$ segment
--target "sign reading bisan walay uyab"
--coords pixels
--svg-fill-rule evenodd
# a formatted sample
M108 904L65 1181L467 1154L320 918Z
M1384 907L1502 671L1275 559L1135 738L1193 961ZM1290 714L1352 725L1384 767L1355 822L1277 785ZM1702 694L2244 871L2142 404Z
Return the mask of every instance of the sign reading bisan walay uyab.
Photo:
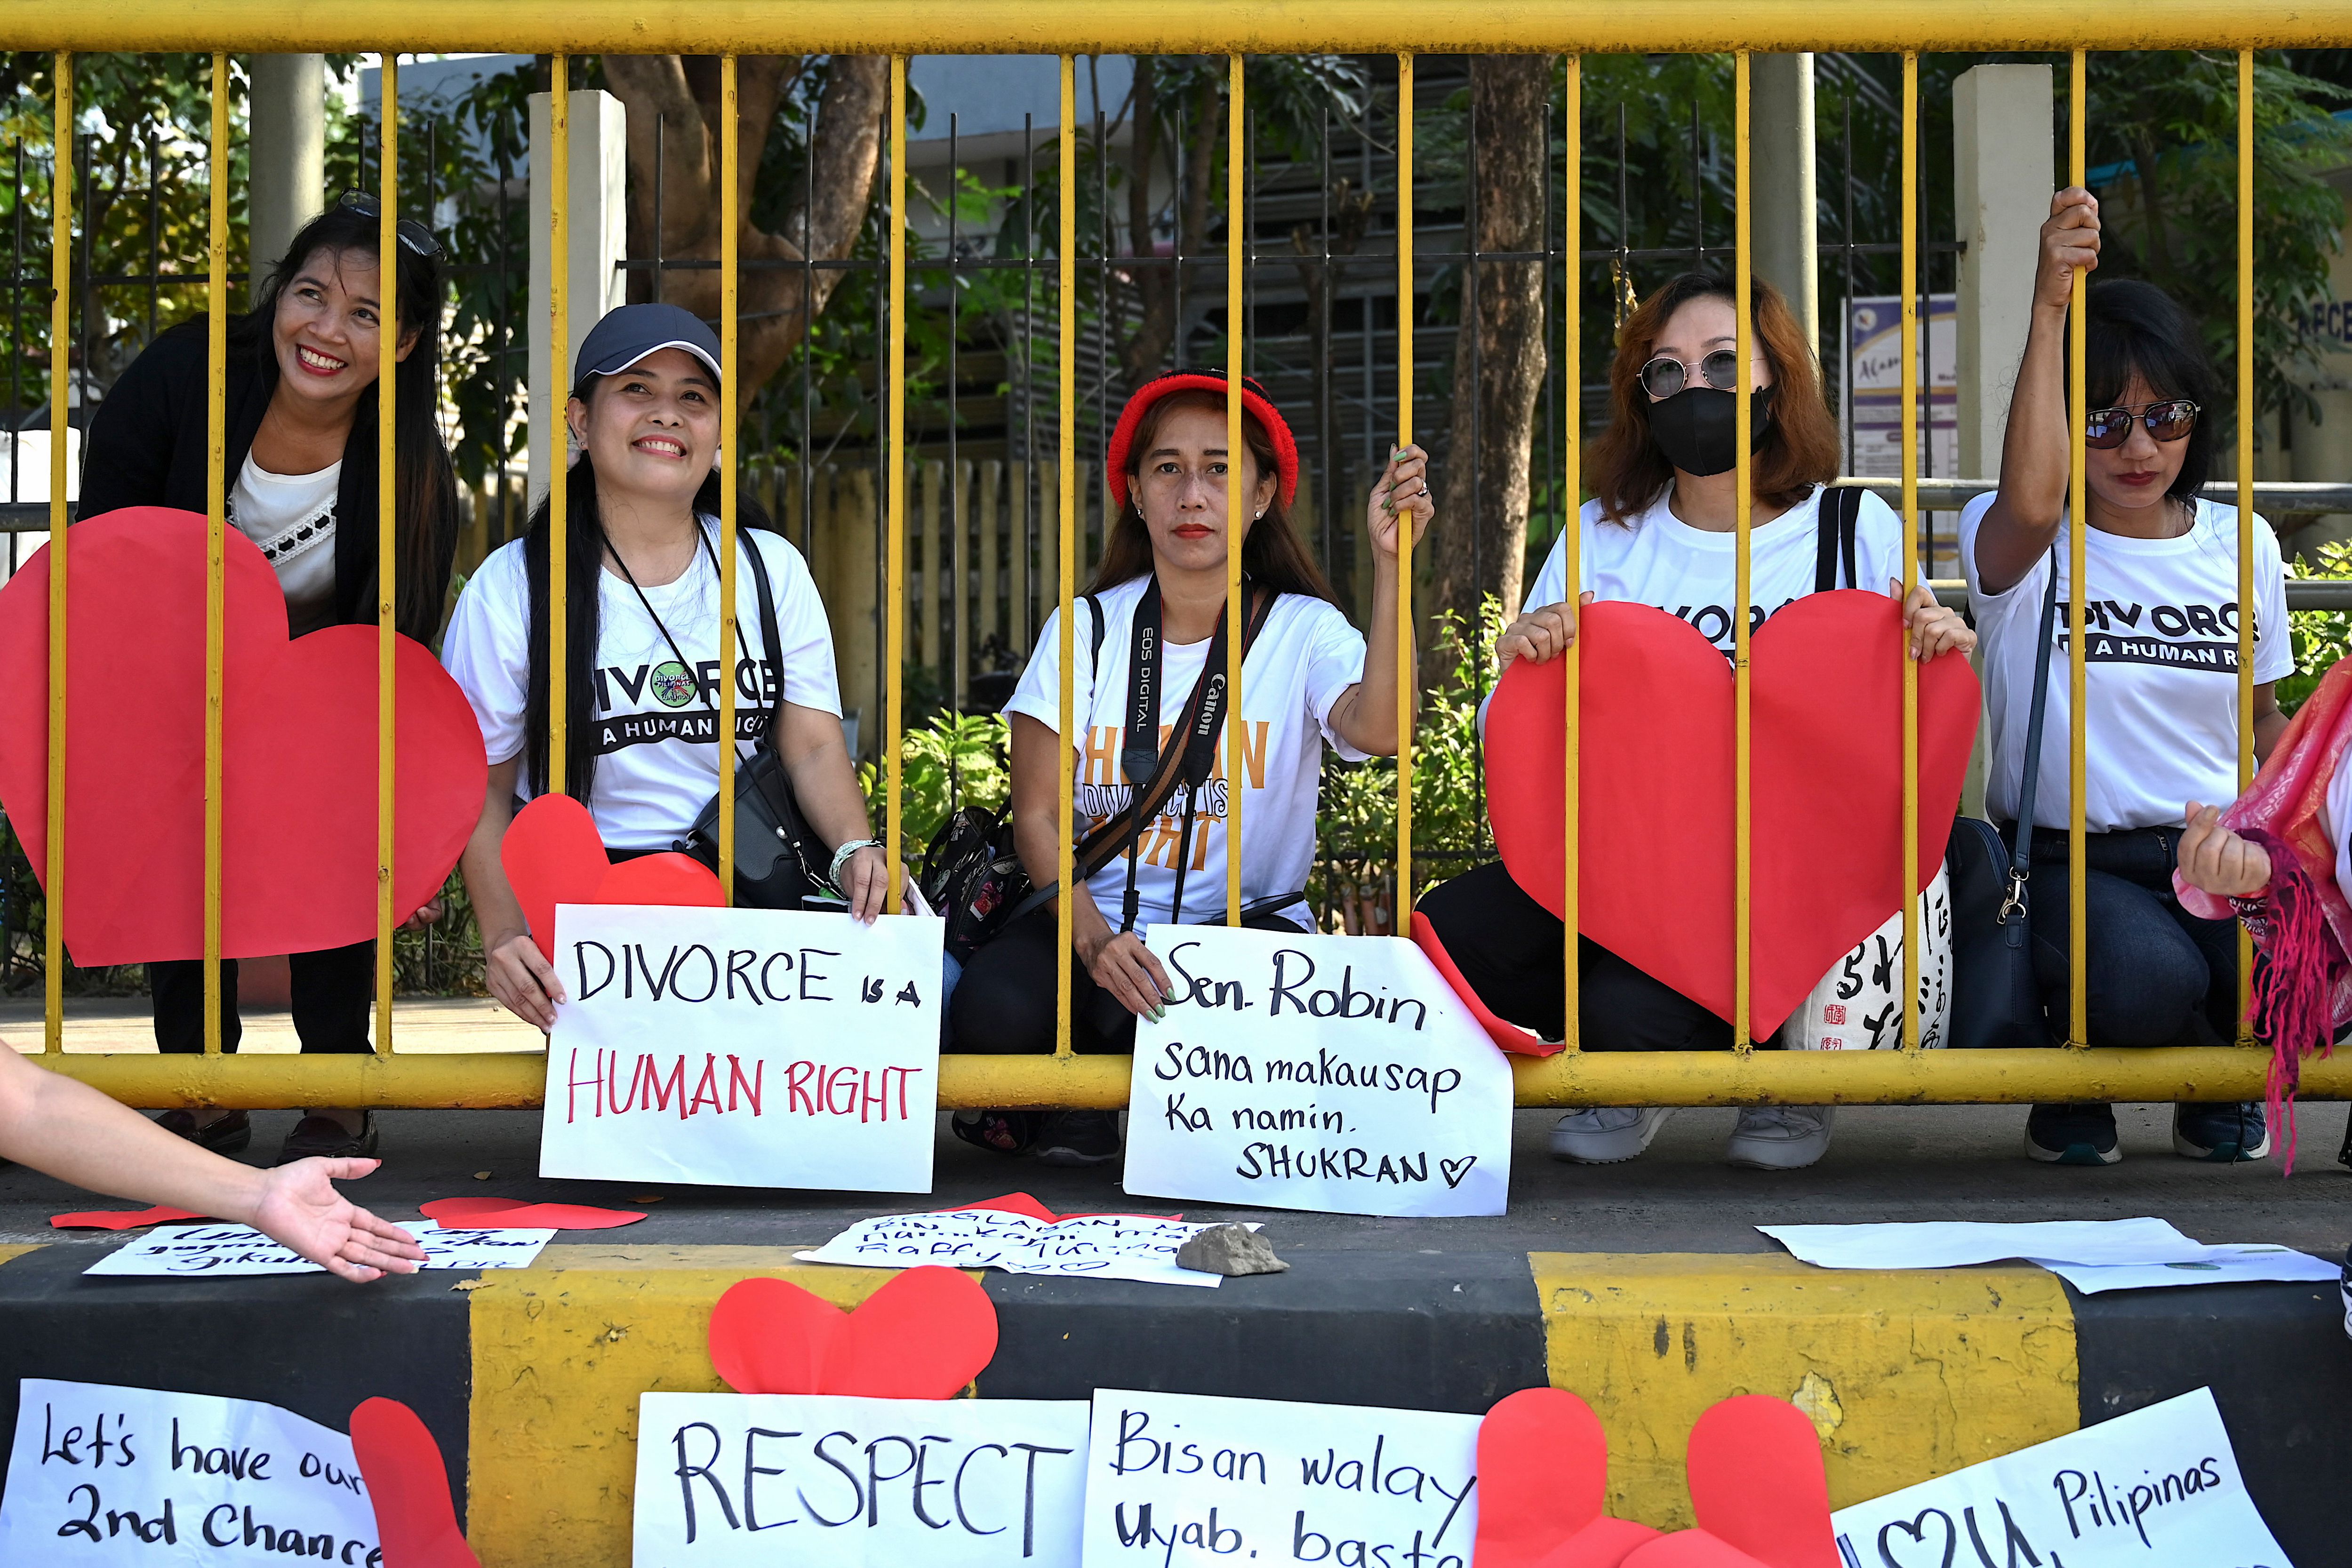
M739 909L564 904L558 911L555 964L567 993L550 1040L541 1167L542 1176L922 1193L929 1190L939 1059L942 923L935 918L898 916L863 924L845 915Z

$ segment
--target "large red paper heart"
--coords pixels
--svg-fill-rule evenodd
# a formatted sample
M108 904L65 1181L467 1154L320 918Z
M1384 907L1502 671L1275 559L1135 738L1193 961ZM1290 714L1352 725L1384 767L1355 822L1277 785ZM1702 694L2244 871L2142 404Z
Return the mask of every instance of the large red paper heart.
M725 892L714 872L686 855L665 851L614 864L604 847L589 808L570 795L551 795L536 797L515 816L500 843L500 859L542 955L555 952L555 910L559 905L589 903L724 907Z
M1842 1568L1831 1518L1820 1436L1807 1415L1785 1400L1752 1394L1726 1398L1703 1413L1694 1428L1687 1448L1686 1475L1697 1527L1770 1568Z
M1479 1505L1473 1561L1475 1568L1615 1568L1627 1552L1658 1534L1647 1526L1605 1515L1607 1456L1604 1432L1598 1418L1582 1400L1567 1390L1544 1387L1518 1391L1493 1405L1480 1424L1476 1451Z
M165 508L134 508L77 523L69 539L64 934L75 963L83 966L202 956L205 520ZM368 940L377 926L377 633L372 626L337 626L289 643L283 594L259 550L232 529L226 539L221 952L230 958L311 951ZM425 647L401 638L395 651L394 919L404 919L440 889L481 812L487 770L479 731L464 696ZM47 881L47 546L0 589L0 797L37 873Z
M927 1265L898 1275L848 1312L787 1281L752 1278L731 1286L713 1307L709 1340L712 1362L720 1378L739 1393L831 1394L916 1399L950 1398L970 1384L992 1358L999 1339L995 1308L980 1283L958 1270Z
M353 1409L350 1425L351 1439L376 1522L383 1568L481 1568L457 1523L445 1459L429 1430L408 1405L390 1399L373 1396Z
M1900 607L1885 595L1844 590L1809 595L1772 616L1752 640L1752 1035L1759 1040L1777 1029L1836 960L1902 907ZM1686 622L1648 605L1612 601L1586 606L1581 617L1580 929L1583 934L1727 1020L1734 1010L1733 674L1720 652ZM1564 660L1513 663L1498 684L1487 718L1486 790L1496 841L1515 881L1555 914L1563 910ZM1929 884L1942 858L1979 719L1979 684L1965 658L1946 656L1919 667L1918 889Z

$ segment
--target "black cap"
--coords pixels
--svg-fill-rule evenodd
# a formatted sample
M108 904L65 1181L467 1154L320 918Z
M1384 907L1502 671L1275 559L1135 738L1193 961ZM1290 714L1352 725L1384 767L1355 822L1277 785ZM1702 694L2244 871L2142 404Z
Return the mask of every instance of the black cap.
M691 312L675 304L649 302L622 305L606 313L587 334L577 355L573 385L575 392L584 387L591 378L623 372L664 348L680 348L703 363L716 379L720 374L720 345L714 329Z

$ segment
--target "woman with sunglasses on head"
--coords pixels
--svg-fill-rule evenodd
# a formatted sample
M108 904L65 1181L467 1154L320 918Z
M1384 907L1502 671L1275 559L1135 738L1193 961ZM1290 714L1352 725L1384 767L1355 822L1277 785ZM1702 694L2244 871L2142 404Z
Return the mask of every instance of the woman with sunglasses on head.
M284 592L290 637L338 624L377 624L379 528L394 530L398 631L428 645L441 623L459 520L456 479L436 417L443 291L440 244L421 223L401 220L394 384L396 471L392 516L381 518L378 465L381 324L384 305L376 202L354 193L303 227L269 274L252 310L228 322L226 368L226 520L270 561ZM164 331L116 380L90 423L78 512L85 518L139 505L205 512L209 504L208 325L201 316ZM304 1052L368 1052L376 963L373 941L290 956L292 1018ZM204 973L201 959L149 964L158 1048L183 1054L203 1050ZM367 1111L312 1107L288 1137L279 1159L372 1157L379 1138ZM244 1110L168 1110L162 1124L216 1152L241 1152L252 1136ZM236 963L222 962L223 1050L237 1048Z
M1728 657L1735 646L1738 380L1736 294L1726 280L1696 271L1676 277L1645 300L1625 322L1611 373L1611 423L1594 444L1585 477L1594 494L1580 516L1580 598L1646 603L1685 620ZM1751 294L1750 628L1820 588L1857 588L1901 596L1902 521L1873 494L1849 491L1851 510L1833 503L1825 482L1836 475L1840 444L1803 331L1778 290L1759 280ZM1489 864L1432 889L1418 904L1465 981L1496 1015L1556 1040L1564 1034L1562 923L1518 887L1501 864ZM1587 1050L1730 1049L1730 1023L1588 939L1580 939L1580 1037ZM1745 1107L1726 1153L1734 1163L1766 1169L1797 1169L1815 1163L1829 1146L1831 1108ZM1598 1107L1563 1116L1549 1139L1554 1157L1578 1163L1613 1163L1640 1155L1672 1112L1669 1108ZM1574 638L1564 537L1552 550L1518 616L1497 641L1498 664L1557 658ZM1975 636L1922 584L1904 601L1912 657L1924 659L1972 648Z
M1228 845L1223 713L1230 519L1225 381L1219 375L1178 373L1146 384L1129 400L1111 439L1105 469L1118 513L1093 582L1074 613L1073 713L1082 735L1060 741L1060 611L1048 618L1011 703L1012 813L1018 853L1035 888L1051 889L1060 871L1058 746L1073 752L1080 849L1096 867L1073 890L1073 1048L1084 1052L1131 1050L1137 1016L1158 1016L1171 993L1168 973L1142 940L1151 924L1223 923ZM1374 569L1369 653L1289 521L1299 468L1291 430L1255 382L1244 382L1240 483L1244 602L1241 700L1245 732L1240 811L1242 923L1275 931L1312 929L1304 892L1313 859L1322 756L1327 746L1351 760L1394 753L1397 746L1397 568L1400 521L1410 518L1416 542L1434 514L1423 451L1409 447L1393 454L1367 506ZM1050 1053L1055 1046L1059 927L1054 904L1042 901L972 953L950 1002L955 1050L974 1053ZM1063 1165L1098 1164L1119 1156L1116 1113L1076 1110L1048 1114L1037 1127L1017 1111L966 1113L954 1125L967 1142Z
M2085 609L2088 1044L2120 1047L2226 1044L2236 1037L2238 972L2236 923L2201 918L2181 907L2170 881L2188 802L2229 800L2237 793L2239 513L2200 496L2212 462L2211 408L2220 388L2194 321L2153 284L2116 279L2087 289ZM1963 510L1959 542L1976 620L1986 638L1986 704L1993 740L1986 800L1997 823L2017 816L2044 616L2053 643L2034 803L2030 915L2035 966L2053 1034L2063 1033L2070 1008L2070 684L2066 677L2070 559L2066 335L2074 268L2095 268L2101 246L2097 201L2087 191L2060 191L2042 231L2029 335L2008 417L1998 490ZM2253 519L2254 745L2264 758L2285 726L2272 684L2294 670L2279 546L2268 524ZM2176 1107L2172 1143L2184 1157L2227 1162L2266 1155L2272 1140L2261 1105L2203 1101ZM2092 1103L2036 1105L2027 1121L2026 1152L2042 1162L2104 1165L2120 1159L2111 1107Z

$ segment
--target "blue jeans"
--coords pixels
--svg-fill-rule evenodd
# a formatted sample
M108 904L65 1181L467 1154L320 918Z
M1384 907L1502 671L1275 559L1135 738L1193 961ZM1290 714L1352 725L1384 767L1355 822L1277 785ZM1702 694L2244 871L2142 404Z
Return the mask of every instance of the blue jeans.
M2232 920L2204 920L2188 912L2174 895L2171 880L2180 828L2148 828L2086 836L2087 1043L2093 1047L2147 1047L2228 1045L2235 1040L2238 1016L2238 923ZM2054 1037L2064 1037L2070 1001L2070 869L2065 833L2038 828L2034 837L2030 903L2035 971Z

